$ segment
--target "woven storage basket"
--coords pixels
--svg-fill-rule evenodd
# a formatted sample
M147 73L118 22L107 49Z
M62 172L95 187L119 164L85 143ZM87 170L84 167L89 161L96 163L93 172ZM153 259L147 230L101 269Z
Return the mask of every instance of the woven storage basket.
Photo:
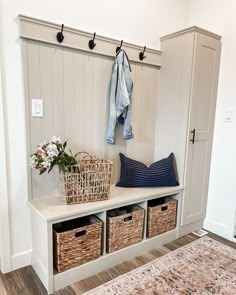
M53 253L54 259L54 266L59 273L64 271L80 265L96 259L101 255L102 231L102 222L97 218L93 216L84 217L61 223L54 225L53 236L53 243L54 249Z
M67 204L74 204L90 202L95 201L99 201L109 199L110 193L111 178L112 172L113 163L109 160L105 159L101 159L95 156L89 154L85 152L81 152L76 155L84 156L78 160L76 165L69 167L70 172L61 173L61 179L63 190L64 197Z
M107 222L107 252L110 253L137 243L143 239L144 217L144 210L136 205L132 205L130 206L124 207L114 210L108 211Z
M151 238L169 231L174 229L176 226L177 204L177 200L173 199L169 197L165 197L167 198L163 198L154 200L148 202L148 219L147 238Z

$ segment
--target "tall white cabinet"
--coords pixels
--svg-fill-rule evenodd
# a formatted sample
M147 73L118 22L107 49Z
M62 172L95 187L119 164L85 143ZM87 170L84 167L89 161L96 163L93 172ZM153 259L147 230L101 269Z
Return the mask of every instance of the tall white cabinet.
M184 185L181 226L189 226L204 219L206 212L209 179L212 145L218 81L219 67L221 47L220 36L196 27L187 29L161 38L161 48L163 52L163 65L161 71L160 90L157 105L158 109L157 118L156 155L158 159L167 156L170 152L174 152L177 161L180 183Z

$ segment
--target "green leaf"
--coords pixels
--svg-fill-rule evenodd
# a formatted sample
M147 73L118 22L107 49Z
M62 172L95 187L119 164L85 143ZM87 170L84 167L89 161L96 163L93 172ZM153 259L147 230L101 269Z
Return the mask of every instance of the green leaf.
M66 140L63 145L63 146L64 151L67 145L68 140Z
M49 174L53 168L53 167L56 165L52 162L50 167L48 171Z
M70 148L69 150L71 155L73 158L73 154Z
M39 175L41 175L48 169L45 168L41 170L40 169Z

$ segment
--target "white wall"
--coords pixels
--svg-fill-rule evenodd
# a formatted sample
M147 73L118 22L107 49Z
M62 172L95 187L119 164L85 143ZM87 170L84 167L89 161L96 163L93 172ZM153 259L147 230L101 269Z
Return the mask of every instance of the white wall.
M150 46L159 49L159 36L168 33L184 28L186 22L187 0L149 0L143 1L139 0L119 1L106 0L94 1L72 0L43 0L39 1L21 0L2 0L3 4L3 29L6 88L6 101L7 107L9 142L10 144L8 153L10 161L10 187L9 196L10 208L12 264L14 269L30 262L31 237L30 216L30 211L27 204L27 180L26 176L27 160L26 150L24 102L22 74L21 53L17 18L18 14L24 14L54 22L63 23L69 26L93 32L95 31L99 34L112 37L133 43Z
M209 230L214 232L228 239L232 240L233 236L236 205L236 195L235 191L236 175L235 169L236 165L236 114L232 123L224 122L224 108L236 108L236 76L235 72L236 66L236 36L235 32L236 24L236 1L232 0L190 0L188 12L188 26L197 25L222 35L222 50L220 71L217 104L215 128L213 146L212 162L209 189L209 195L205 227Z
M8 158L6 154L7 146L8 143L6 131L7 127L6 121L6 115L5 92L5 80L4 69L3 46L2 47L3 42L2 15L2 4L0 1L0 161L1 165L0 174L0 232L0 261L0 267L2 272L8 272L11 268L11 264L10 239L9 211L8 188L8 183L7 168ZM5 241L3 245L1 241Z

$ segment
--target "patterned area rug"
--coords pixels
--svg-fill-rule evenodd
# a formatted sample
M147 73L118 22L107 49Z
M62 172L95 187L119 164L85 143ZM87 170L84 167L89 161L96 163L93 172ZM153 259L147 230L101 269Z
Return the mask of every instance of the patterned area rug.
M206 295L210 294L231 295L236 295L236 250L220 243L208 237L204 237L151 262L119 277L86 293L86 295L162 295L166 294L177 295Z

